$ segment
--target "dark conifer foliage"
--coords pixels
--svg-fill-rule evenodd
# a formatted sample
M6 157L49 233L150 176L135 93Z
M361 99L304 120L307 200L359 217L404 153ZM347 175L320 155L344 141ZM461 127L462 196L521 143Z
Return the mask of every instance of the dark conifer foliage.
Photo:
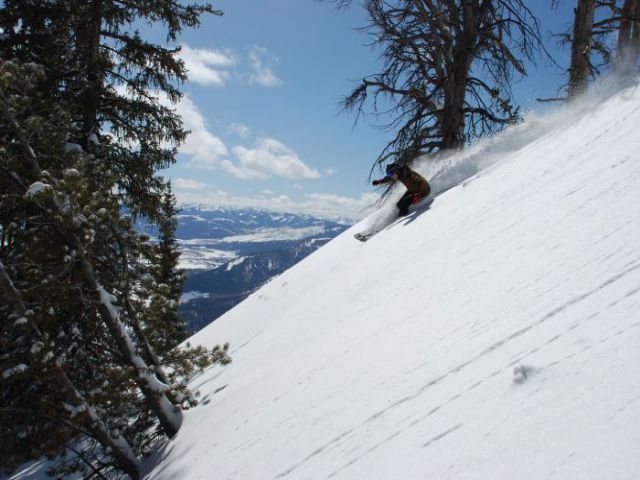
M9 0L0 9L0 217L0 377L1 471L43 454L73 453L59 474L77 470L94 475L139 477L139 462L163 437L175 435L181 424L181 409L197 403L183 383L190 374L213 363L229 363L228 345L210 350L175 347L185 336L184 327L176 313L182 281L175 238L175 202L168 184L157 172L173 162L176 149L186 136L180 120L170 106L181 95L176 85L185 79L184 65L176 58L176 50L146 41L135 31L135 20L165 25L168 41L176 40L183 28L198 26L200 14L217 12L209 5L191 5L172 2ZM158 225L161 235L157 246L133 229L134 217L141 215Z
M179 258L180 254L175 234L177 223L176 199L171 190L171 185L168 186L161 204L162 217L158 226L158 242L153 252L153 262L152 277L156 290L151 298L148 317L155 319L155 324L148 324L148 335L155 350L160 354L164 355L168 353L178 344L186 339L187 333L184 322L177 313L177 308L185 279L185 272L179 268Z

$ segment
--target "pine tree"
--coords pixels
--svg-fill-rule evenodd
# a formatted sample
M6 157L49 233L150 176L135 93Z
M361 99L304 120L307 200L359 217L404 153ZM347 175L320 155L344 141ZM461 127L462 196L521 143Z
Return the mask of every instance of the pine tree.
M112 433L113 420L106 422L90 399L91 383L99 382L104 373L97 370L90 376L76 371L85 366L84 359L97 354L102 362L112 349L94 348L105 341L104 336L97 336L95 306L84 303L93 293L76 280L75 265L81 253L68 247L71 240L90 250L92 234L99 223L83 216L77 211L81 204L100 200L87 192L79 170L63 167L78 158L65 147L71 124L66 113L53 105L40 87L45 78L43 69L34 64L21 65L17 62L4 62L0 69L0 115L3 120L0 136L2 152L0 167L2 192L0 203L2 238L0 265L0 289L1 341L0 366L3 378L1 420L8 434L3 440L3 468L9 467L32 456L60 453L61 447L77 438L83 432L100 442L105 450L109 449L119 468L133 476L137 473L137 460L126 437ZM49 170L42 170L39 161L46 163ZM37 151L47 151L47 156L38 157ZM31 176L39 179L33 182L27 181Z
M157 332L146 301L160 293L159 283L147 280L160 272L170 284L166 313L175 312L180 286L174 252L161 253L134 229L135 218L142 215L170 231L175 228L174 210L161 207L168 186L156 171L174 161L176 148L186 135L170 104L181 96L174 83L185 79L184 65L176 58L177 50L145 42L135 30L134 19L164 24L172 42L184 27L195 27L202 13L216 13L211 6L183 5L168 1L130 3L95 1L8 0L0 10L0 55L5 61L0 68L0 261L0 368L4 381L0 395L0 424L9 428L1 468L6 468L40 453L75 452L60 472L81 470L104 476L119 470L137 479L140 460L165 436L173 436L181 423L180 406L192 397L183 384L187 375L212 363L228 363L228 346L212 350L173 348L178 340L179 321ZM153 260L166 256L163 269L155 271ZM19 450L26 437L31 448ZM175 248L168 237L167 248ZM150 331L157 339L150 342Z
M158 226L158 242L153 252L155 260L151 277L156 288L151 299L149 309L154 312L146 316L150 319L155 319L155 324L148 322L147 327L149 339L155 351L161 355L165 355L181 342L186 339L187 333L184 321L177 313L183 284L185 279L185 271L179 268L179 251L175 233L177 225L176 213L176 200L169 183L161 205L162 213L162 218Z

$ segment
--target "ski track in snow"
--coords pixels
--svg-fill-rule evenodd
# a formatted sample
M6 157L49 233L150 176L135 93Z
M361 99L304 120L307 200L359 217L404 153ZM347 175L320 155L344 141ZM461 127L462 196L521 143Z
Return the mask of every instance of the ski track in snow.
M463 184L437 198L427 212L396 222L362 245L351 236L389 214L387 206L275 279L190 341L209 345L230 340L234 362L229 368L208 370L192 383L204 393L201 406L189 412L176 439L167 445L149 479L190 478L261 479L411 479L434 478L507 479L634 479L640 477L640 458L628 453L640 446L640 378L633 372L640 359L640 166L637 133L640 123L640 91L634 86L596 106L591 104L544 119L533 118L532 126L521 126L445 162ZM439 186L450 186L440 171Z
M632 453L640 447L640 377L635 371L640 361L640 224L640 87L632 86L600 103L589 101L529 121L438 163L419 166L438 190L459 184L434 200L429 209L393 223L364 244L352 239L354 233L386 220L394 207L387 205L276 278L190 340L194 344L212 345L230 341L234 364L209 370L191 381L202 394L201 406L186 412L181 432L148 462L147 480L222 478L244 480L285 479L458 479L527 480L532 479L630 480L640 478L640 457Z

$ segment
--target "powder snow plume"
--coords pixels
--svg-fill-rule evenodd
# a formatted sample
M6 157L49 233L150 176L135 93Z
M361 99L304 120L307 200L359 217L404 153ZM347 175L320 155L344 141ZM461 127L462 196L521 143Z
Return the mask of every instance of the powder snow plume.
M550 108L542 113L530 111L525 114L522 122L487 138L479 140L462 151L448 152L431 155L424 155L415 162L412 168L429 180L433 193L442 192L458 185L509 158L522 149L542 139L551 132L559 132L579 119L594 113L606 99L637 83L639 78L609 76L601 79L592 85L589 92L569 103ZM388 195L380 201L380 207L360 223L358 229L367 231L376 231L391 223L398 216L395 204L404 192L404 186L398 186Z

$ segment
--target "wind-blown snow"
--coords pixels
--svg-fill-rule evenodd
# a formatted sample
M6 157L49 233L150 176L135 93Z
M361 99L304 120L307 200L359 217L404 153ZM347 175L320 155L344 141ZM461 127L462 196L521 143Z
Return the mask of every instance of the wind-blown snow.
M518 128L493 140L495 146L503 139L516 142L461 184L437 198L430 210L395 223L363 245L351 236L372 219L365 220L278 277L191 339L194 344L232 343L234 364L208 371L192 383L203 392L202 405L188 412L178 436L168 445L148 479L422 479L427 478L506 479L637 479L640 473L640 379L640 237L640 89L635 86L586 111L570 111L572 118L518 144Z
M220 243L216 240L202 239L194 239L190 240L178 240L180 246L181 254L179 262L179 267L185 269L213 269L221 266L238 257L236 251L222 250L214 247Z

